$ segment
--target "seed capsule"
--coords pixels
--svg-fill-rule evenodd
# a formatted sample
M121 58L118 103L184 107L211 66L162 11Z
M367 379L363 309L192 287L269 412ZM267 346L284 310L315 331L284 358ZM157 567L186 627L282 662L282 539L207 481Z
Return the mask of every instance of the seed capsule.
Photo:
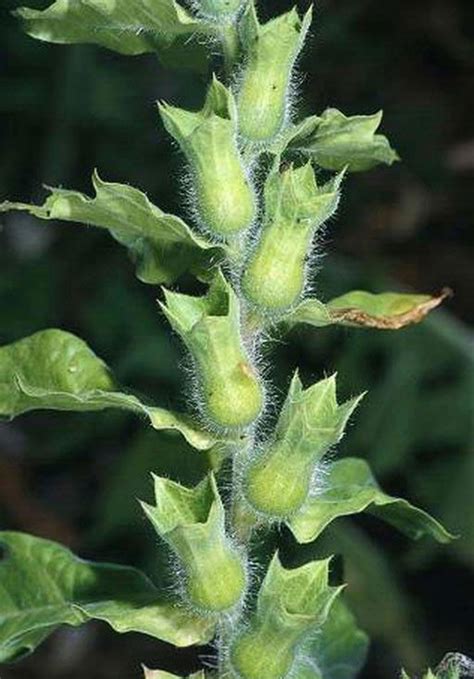
M272 440L260 455L251 460L245 472L244 481L244 491L248 501L257 511L279 520L287 518L299 510L305 502L309 494L313 476L318 463L329 449L341 439L348 419L356 407L361 397L353 399L341 405L337 405L335 376L319 381L304 391L299 377L295 373Z
M329 560L311 562L299 568L288 570L283 568L277 556L274 556L264 580L258 598L256 611L249 627L237 634L230 647L230 661L237 675L243 679L286 679L292 672L298 650L306 634L324 623L333 602L342 588L328 586Z
M185 598L197 609L203 613L218 613L227 611L235 606L242 600L246 587L247 576L242 556L225 532L225 512L212 474L193 489L186 488L168 479L154 476L156 507L142 502L143 508L159 535L166 540L180 560L184 573L183 589Z
M209 420L210 424L220 429L245 427L253 422L261 412L263 401L263 389L240 337L240 312L238 300L234 292L223 276L219 273L205 297L198 298L165 291L166 303L163 309L172 326L182 337L194 360L198 377L199 399L202 414Z
M191 112L164 104L160 104L159 109L165 128L177 140L189 163L191 168L199 218L203 226L211 232L222 237L230 236L246 229L251 225L255 212L255 196L241 159L236 138L236 111L234 97L214 76L202 111Z
M304 288L307 257L311 249L312 240L316 231L336 210L339 199L339 188L342 178L342 174L323 186L318 188L311 163L298 168L290 167L281 173L275 172L270 175L265 188L265 222L261 235L247 264L242 281L242 288L248 300L256 306L270 313L279 313L289 308L299 300Z
M263 25L259 24L254 5L250 2L242 21L242 41L247 50L247 57L238 93L239 128L243 137L254 142L264 142L270 140L282 130L286 119L293 66L302 46L311 21L311 8L301 21L295 8Z

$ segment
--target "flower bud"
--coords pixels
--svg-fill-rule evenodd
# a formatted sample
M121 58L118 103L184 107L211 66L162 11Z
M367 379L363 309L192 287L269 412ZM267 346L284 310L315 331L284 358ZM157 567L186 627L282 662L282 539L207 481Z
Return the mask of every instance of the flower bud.
M290 167L282 172L273 172L268 179L265 188L265 221L262 232L246 266L242 281L242 288L248 300L256 306L269 312L279 313L289 308L298 301L304 289L307 258L310 252L313 237L316 231L336 210L340 196L339 189L342 178L341 173L325 185L318 188L311 163L298 168Z
M250 3L243 17L241 31L243 43L247 50L247 58L242 76L238 94L239 128L243 137L254 142L264 142L273 138L281 131L286 121L293 66L302 46L311 21L311 8L301 21L295 8L263 25L259 24L254 5Z
M299 647L307 634L324 623L334 600L342 587L329 587L328 582L329 559L311 562L299 568L288 570L283 568L277 556L274 556L264 580L258 598L256 611L249 627L238 633L231 644L230 653L230 662L237 675L243 679L286 679L292 672Z
M263 404L263 390L242 341L240 333L240 310L238 300L234 292L223 276L219 274L215 279L206 296L198 298L176 293L165 291L166 303L163 310L172 326L182 337L193 358L196 367L199 404L202 413L209 423L219 429L236 428L244 427L252 423L260 414Z
M156 506L151 506L142 502L143 508L158 534L168 543L179 559L184 573L183 594L190 604L202 614L219 613L227 611L240 603L245 593L247 576L245 566L240 552L225 533L225 512L215 482L214 477L211 475L196 487L189 489L167 479L154 476L154 482Z
M164 104L160 104L159 109L165 128L178 142L191 167L199 218L205 228L211 232L223 237L230 236L248 228L253 221L255 210L255 196L242 162L236 140L236 111L234 97L214 76L202 111L191 112Z
M362 397L357 397L341 405L337 404L335 375L316 383L304 390L297 372L292 381L288 395L282 410L272 439L262 452L253 458L245 471L244 482L244 491L247 499L257 511L276 519L286 519L299 510L304 504L310 492L312 480L318 464L329 448L341 440L347 421Z

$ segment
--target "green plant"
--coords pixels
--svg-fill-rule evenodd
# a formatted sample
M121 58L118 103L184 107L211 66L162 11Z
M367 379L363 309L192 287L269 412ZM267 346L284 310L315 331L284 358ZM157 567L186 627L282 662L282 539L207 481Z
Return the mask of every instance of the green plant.
M92 42L124 54L157 53L164 64L205 68L207 53L221 46L227 85L213 75L202 109L195 112L160 103L161 120L186 157L193 227L153 205L143 193L129 186L109 183L94 174L95 197L55 188L42 206L6 202L0 210L25 210L40 219L72 221L105 229L130 252L139 279L149 285L165 285L160 308L189 351L193 410L189 415L157 407L120 388L106 365L78 338L61 330L45 330L0 349L0 414L10 418L34 409L89 411L120 407L145 418L155 430L174 430L207 459L208 474L192 489L164 477L154 477L155 505L143 503L144 511L163 543L176 574L174 597L135 568L81 561L62 546L34 537L6 531L0 538L6 552L0 566L0 660L12 661L32 650L60 624L79 625L93 618L107 621L117 632L138 631L181 646L217 641L216 667L206 674L243 679L329 679L354 677L364 660L367 641L344 602L340 586L329 585L330 560L313 560L292 569L275 554L269 559L258 550L254 536L265 536L273 526L285 524L299 544L312 543L335 518L365 511L381 517L415 539L427 535L445 543L452 537L438 522L408 502L383 493L365 461L348 457L334 463L328 453L339 441L360 397L337 403L335 375L305 387L296 372L276 423L271 415L271 389L266 374L267 352L263 339L299 324L397 329L420 320L448 294L436 296L351 291L325 304L311 294L310 285L319 233L337 209L344 175L398 159L385 137L376 134L382 115L346 117L334 108L296 123L291 116L295 63L307 36L312 13L301 18L295 10L261 24L253 3L230 0L196 0L188 11L171 0L59 0L44 11L21 9L16 12L30 36L52 42ZM209 287L200 297L168 289L187 272ZM166 672L145 670L150 679L170 677Z

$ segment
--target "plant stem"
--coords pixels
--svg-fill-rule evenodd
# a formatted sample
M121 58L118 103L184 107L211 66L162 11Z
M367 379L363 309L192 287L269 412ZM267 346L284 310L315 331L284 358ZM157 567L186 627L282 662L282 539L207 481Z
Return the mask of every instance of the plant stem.
M246 437L238 448L234 451L232 460L231 501L230 520L233 533L241 546L246 546L249 538L248 521L242 509L243 502L240 478L242 469L248 456L251 447L253 442L251 437Z
M234 534L236 538L241 545L248 545L252 536L253 531L257 528L259 522L253 511L248 508L243 498L238 497L234 499L232 510L232 521L234 529Z
M239 58L241 49L239 35L236 27L234 23L229 23L222 26L220 30L220 37L223 51L225 71L227 76L230 77L234 67Z

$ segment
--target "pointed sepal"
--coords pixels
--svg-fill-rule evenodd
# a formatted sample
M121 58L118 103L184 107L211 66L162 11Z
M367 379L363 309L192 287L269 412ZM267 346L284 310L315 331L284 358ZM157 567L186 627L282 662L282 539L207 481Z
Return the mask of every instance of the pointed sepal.
M213 476L211 475L194 488L187 488L167 479L154 476L155 505L142 503L143 509L157 532L170 546L179 559L184 575L182 586L184 600L202 614L219 614L230 610L241 604L246 588L247 573L242 555L226 533L225 526L225 511Z
M259 22L253 1L248 4L241 22L241 35L246 57L238 89L239 130L243 137L251 142L264 143L270 141L281 132L287 120L293 67L297 57L301 50L312 19L311 7L301 20L295 8L263 24Z
M162 308L174 330L181 336L195 362L197 374L197 387L199 394L199 406L202 414L211 425L220 429L245 427L253 422L261 412L263 404L263 388L241 339L239 302L235 293L222 274L218 274L204 297L196 297L165 291L165 303Z
M211 233L221 237L227 237L249 228L254 218L256 209L254 193L238 149L236 133L236 106L232 93L214 76L203 107L200 111L192 112L162 103L158 107L165 127L179 144L190 165L193 181L193 190L196 196L198 217L202 227Z
M327 451L341 439L348 420L362 397L357 397L339 405L336 398L336 379L335 375L320 381L305 390L297 373L293 379L273 436L269 443L252 459L245 470L243 487L246 498L255 510L273 519L285 519L297 513L307 501L313 484L318 481L317 477L320 463Z
M471 669L471 674L461 674L459 669L455 667L454 668L439 672L433 672L429 667L422 676L422 679L460 679L463 677L473 676ZM412 679L402 668L402 671L400 677L402 679Z
M313 237L316 232L336 211L340 196L340 188L343 172L324 185L318 186L312 166L308 163L304 166L295 168L291 166L282 172L278 171L272 173L267 181L265 189L265 220L263 229L247 264L242 282L243 291L250 302L267 313L281 313L296 304L304 291L307 269L307 262L311 252Z
M258 597L256 610L248 627L237 633L231 644L229 658L236 674L243 679L286 679L294 669L298 651L307 634L316 630L324 624L332 605L342 588L329 586L328 578L330 560L314 561L297 568L288 570L282 566L277 555L272 561L261 587Z

